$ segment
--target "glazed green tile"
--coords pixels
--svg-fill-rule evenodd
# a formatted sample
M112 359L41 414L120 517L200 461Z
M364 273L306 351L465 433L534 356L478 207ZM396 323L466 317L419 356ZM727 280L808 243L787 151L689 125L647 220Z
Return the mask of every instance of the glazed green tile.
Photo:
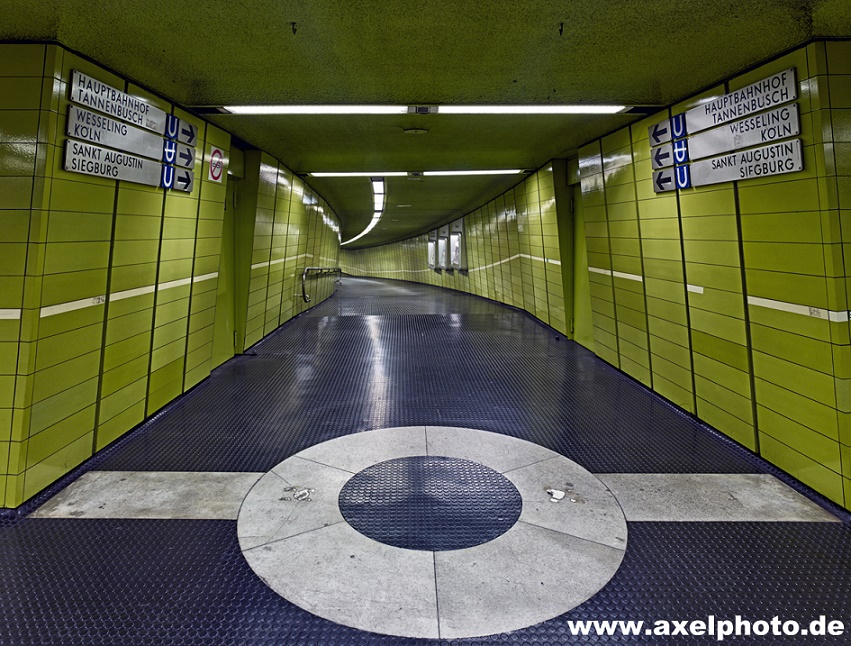
M116 335L123 335L126 337L108 344L104 349L103 368L105 372L116 368L132 360L142 357L147 357L151 346L151 330L143 328L144 318L140 321L136 321L136 327L141 327L142 331L135 334L130 334L125 330L121 329L118 325L109 327L119 330ZM147 319L148 326L150 326L150 315Z
M100 451L112 442L120 437L143 420L145 416L145 401L140 401L117 415L108 420L101 421L97 431L96 445L95 450Z
M737 241L690 240L684 239L683 243L684 257L690 263L698 263L710 265L723 265L729 267L736 267L740 266L739 246Z
M656 240L644 238L641 243L641 251L645 258L663 259L679 261L682 257L682 253L681 244L679 239L665 240Z
M694 331L704 333L708 336L725 339L740 346L745 346L747 342L745 327L743 321L737 318L714 312L710 312L695 308L690 308L690 314L691 326Z
M827 282L823 276L810 276L798 274L748 269L746 273L749 295L762 298L823 309L830 309L830 305L827 295Z
M769 461L824 495L837 502L843 502L842 476L834 471L797 451L768 435L760 432L760 454Z
M192 272L192 267L193 263L190 257L185 259L171 260L163 260L160 262L159 283L160 284L189 277ZM165 291L173 292L180 292L179 288Z
M100 349L102 338L102 325L98 323L40 339L37 344L36 369L40 371L68 360Z
M157 266L155 262L123 266L114 261L111 273L111 282L110 286L112 294L132 289L152 287L156 284ZM111 304L112 308L117 307L122 310L126 308L134 308L149 307L153 302L151 293L129 299L120 300Z
M0 195L3 195L2 208L5 209L18 210L29 209L32 203L33 187L33 177L0 177Z
M93 432L89 432L67 446L59 450L27 470L24 476L24 484L23 495L24 499L28 499L63 476L92 455L92 444Z
M60 211L52 211L49 216L47 243L55 243L106 242L110 240L112 232L112 213L80 213ZM83 253L90 253L85 249Z
M70 211L80 213L112 213L114 206L115 180L104 180L97 182L99 178L77 175L74 179L69 179L54 177L51 183L50 202L50 210L63 211ZM76 177L86 177L86 181L79 181ZM64 173L69 177L74 177L73 173Z
M756 450L755 430L752 424L736 417L725 408L698 396L696 400L698 417L712 426L722 433L751 450Z
M791 313L764 307L749 306L749 315L751 323L759 324L815 339L831 341L831 325L828 321L795 313Z
M35 144L38 138L39 118L39 111L35 109L26 109L22 110L0 110L0 143Z
M751 324L751 331L752 344L754 349L791 362L828 374L833 374L833 354L831 344L825 341L821 341L782 330L757 324Z
M745 373L749 372L749 362L747 349L744 343L736 343L729 334L721 336L705 333L693 326L691 337L692 350L707 357L712 357ZM744 327L741 323L741 337L744 338Z
M617 327L619 339L623 342L627 342L640 349L643 355L647 354L648 342L647 330L634 326L620 318ZM633 356L633 360L638 361L637 356ZM623 315L623 311L619 311L619 315ZM633 320L639 320L636 316ZM646 355L644 361L646 362Z
M105 393L100 403L100 419L104 421L108 420L116 416L122 412L144 400L147 392L147 374L143 378L138 378L134 381L129 381L120 388L112 388L109 394Z
M63 273L43 276L42 285L41 306L47 306L70 302L94 297L105 293L106 281L108 269L104 268ZM58 315L62 317L70 315L74 312ZM102 309L102 307L86 308L87 309Z
M164 248L167 242L171 244L182 242L182 239L190 239L194 240L196 232L196 221L191 219L164 217L163 224L162 236Z
M655 277L654 272L657 266L648 267L649 261L645 257L644 264L645 273L644 282L645 291L649 299L651 297L680 305L684 305L686 301L686 297L685 284L681 281L675 281L662 279Z
M649 338L650 350L654 355L674 364L681 368L686 369L690 374L692 365L691 360L691 354L688 348L671 340L651 333Z
M0 176L7 177L29 177L33 176L36 166L36 144L32 143L16 142L17 143L0 143Z
M192 258L194 254L194 247L195 243L194 238L186 240L181 239L177 240L169 240L163 239L161 245L160 254L161 262L163 263L176 260Z
M63 449L85 435L90 434L94 427L95 406L94 404L66 418L60 422L30 437L27 450L26 467L28 469L41 462L58 451Z
M754 375L770 382L798 393L825 405L835 407L837 404L833 378L829 375L771 356L754 349L753 354Z
M638 239L620 238L612 237L610 240L610 248L613 256L629 256L637 258L640 258L641 254L641 246ZM638 265L639 269L636 273L640 273L640 261Z
M695 392L698 397L723 409L736 418L751 424L753 417L753 412L751 400L739 392L735 392L700 375L695 374ZM700 405L697 410L700 411Z
M29 77L9 77L3 79L3 91L0 95L0 110L38 110L41 104L42 82L41 73Z
M75 242L47 244L45 256L44 269L45 274L56 274L70 272L80 272L108 267L110 246L109 242Z
M40 370L36 373L34 381L32 399L34 403L40 402L59 393L71 388L82 380L97 376L100 366L100 347L97 350L80 355L55 365Z
M689 308L720 314L738 319L744 319L745 311L744 300L742 294L707 288L702 293L694 292L689 292L688 297Z
M835 441L839 441L839 433L836 409L808 398L794 390L783 388L757 376L755 383L756 401L761 406L807 427Z
M688 330L685 326L662 319L651 315L648 318L648 332L652 335L667 339L667 340L685 347L689 347L689 339Z
M851 108L851 77L844 75L836 75L832 74L826 78L829 86L830 105L831 109L846 109Z
M52 425L94 403L97 393L98 377L82 380L78 379L74 381L74 385L62 391L43 400L33 403L30 412L30 432L34 434Z
M681 218L721 215L734 215L736 211L735 193L729 189L714 189L710 188L690 192L680 192L679 199Z

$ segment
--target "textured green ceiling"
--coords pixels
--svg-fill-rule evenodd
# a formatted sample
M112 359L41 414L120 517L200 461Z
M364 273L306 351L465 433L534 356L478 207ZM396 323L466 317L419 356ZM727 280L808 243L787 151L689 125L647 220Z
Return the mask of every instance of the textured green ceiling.
M301 104L486 104L609 103L646 106L669 104L814 37L851 37L851 0L526 0L415 0L409 1L339 0L197 2L162 0L135 3L98 0L0 0L0 38L12 40L54 40L186 106L278 103ZM571 154L578 146L636 119L635 115L497 117L433 115L419 116L219 116L210 118L250 144L268 151L296 172L502 168L538 168L552 158ZM419 183L401 179L388 181L388 211L377 229L357 244L380 244L441 223L475 208L519 181L517 177L487 178L428 178ZM371 218L371 193L367 180L308 178L309 183L326 198L342 220L344 240L358 233ZM402 134L407 127L429 128L429 134L417 136Z

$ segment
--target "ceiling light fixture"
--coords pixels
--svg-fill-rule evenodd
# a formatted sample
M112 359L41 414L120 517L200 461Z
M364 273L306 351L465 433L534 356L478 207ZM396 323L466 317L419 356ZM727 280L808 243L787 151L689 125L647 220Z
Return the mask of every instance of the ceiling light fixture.
M259 115L263 114L278 115L345 115L372 114L376 115L385 114L407 114L409 106L387 105L247 105L245 106L223 106L224 109L233 114L248 115Z
M224 113L239 115L362 115L415 114L420 115L443 114L613 114L626 111L629 106L617 105L552 105L451 105L439 106L365 105L260 105L220 106ZM417 127L405 129L408 134L425 134L429 130Z
M520 169L501 169L497 170L463 170L451 171L425 171L422 173L426 176L464 176L487 175L505 175L518 174L524 172Z
M439 106L439 114L572 114L614 114L625 110L627 106L619 105L464 105L460 106Z
M311 172L308 174L312 177L392 177L405 177L408 173L404 171L382 172Z

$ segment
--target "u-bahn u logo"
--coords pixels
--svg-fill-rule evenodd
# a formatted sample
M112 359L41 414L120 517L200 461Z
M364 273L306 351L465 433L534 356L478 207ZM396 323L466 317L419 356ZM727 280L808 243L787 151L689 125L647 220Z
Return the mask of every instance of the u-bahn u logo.
M688 145L687 140L679 140L673 142L673 150L674 160L676 164L682 164L689 161Z
M180 119L172 115L167 115L165 136L171 139L175 139L178 137L180 126Z
M675 167L675 177L676 187L679 189L691 188L690 171L690 165L684 165Z
M164 140L163 151L163 161L170 164L174 163L176 156L177 148L176 150L177 143L171 140Z
M687 133L685 113L679 114L671 117L670 121L673 139L679 139L685 137Z

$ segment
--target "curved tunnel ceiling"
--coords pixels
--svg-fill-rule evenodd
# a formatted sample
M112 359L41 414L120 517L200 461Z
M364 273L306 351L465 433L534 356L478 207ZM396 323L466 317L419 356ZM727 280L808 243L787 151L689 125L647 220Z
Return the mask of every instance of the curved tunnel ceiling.
M663 107L815 37L851 37L851 3L846 0L615 0L527 1L419 0L415 2L268 0L201 3L169 0L130 4L91 0L55 0L38 4L27 0L5 0L0 40L54 40L188 107L259 104L613 104ZM584 143L636 120L637 115L439 115L279 116L207 115L211 119L249 144L269 152L294 171L405 171L510 168L536 169L555 157L570 155ZM465 214L520 181L519 176L427 178L419 183L400 178L387 180L387 209L378 227L357 243L366 246L397 240ZM372 217L372 193L367 179L307 178L341 218L344 240L359 233ZM403 134L406 128L428 129L426 135Z

